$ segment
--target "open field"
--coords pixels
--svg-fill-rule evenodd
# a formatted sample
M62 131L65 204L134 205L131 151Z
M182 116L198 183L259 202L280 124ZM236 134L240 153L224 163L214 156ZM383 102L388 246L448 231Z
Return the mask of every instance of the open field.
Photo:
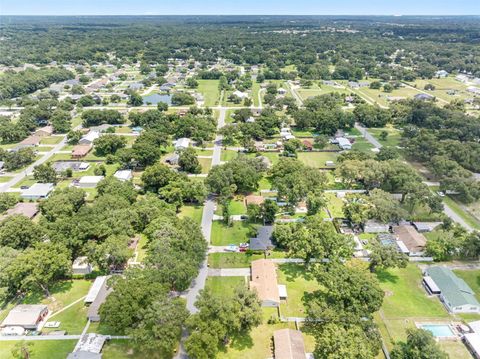
M185 205L181 207L180 212L178 215L181 218L188 217L193 219L196 223L200 224L201 222L203 211L203 206Z
M478 230L480 230L480 220L479 220L469 213L463 209L461 204L453 199L451 196L445 196L444 198L443 196L443 201L458 215L469 225L474 228Z
M227 297L233 295L236 288L240 286L246 286L246 277L208 277L206 283L206 288L210 289L214 295L223 297Z
M315 168L326 168L326 161L332 161L336 164L337 157L339 156L339 152L298 152L297 155L298 159L306 165Z
M400 145L401 135L401 131L393 127L389 126L390 127L378 128L369 128L368 131L371 135L375 137L383 146L390 147L395 147ZM386 140L381 140L380 136L383 131L386 131L388 134Z
M384 92L380 89L371 89L368 87L362 87L364 88L357 89L353 91L373 103L382 106L388 107L389 105L388 97L399 97L407 99L413 97L421 92L415 89L410 88L406 87L402 87L398 89L394 89L392 92L388 93Z
M214 106L218 104L220 94L218 89L219 81L217 80L198 80L199 85L197 91L201 93L204 97L205 102L204 106L210 107Z
M245 268L249 267L252 261L265 258L264 254L251 254L239 252L235 253L226 253L213 253L209 254L208 259L209 266L212 268ZM273 250L268 253L266 259L280 258L285 258L287 253L279 250Z
M212 245L220 245L239 244L243 242L248 242L249 238L255 235L255 226L245 222L234 222L232 226L230 227L219 221L214 221L212 225L212 229L211 240Z
M343 210L343 203L344 203L342 199L337 197L335 193L325 193L325 197L327 200L327 207L332 217L337 218L342 218L344 217Z
M49 340L45 341L31 341L32 345L30 349L30 359L65 359L69 353L73 350L77 342L76 340ZM11 352L17 342L15 341L2 341L0 347L0 359L10 359L14 358Z

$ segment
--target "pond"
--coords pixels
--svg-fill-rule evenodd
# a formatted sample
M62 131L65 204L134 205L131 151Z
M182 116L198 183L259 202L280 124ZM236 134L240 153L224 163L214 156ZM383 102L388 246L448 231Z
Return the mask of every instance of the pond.
M143 103L145 104L149 103L155 105L161 102L167 103L170 107L171 103L171 99L172 95L155 93L155 94L148 95L143 97Z

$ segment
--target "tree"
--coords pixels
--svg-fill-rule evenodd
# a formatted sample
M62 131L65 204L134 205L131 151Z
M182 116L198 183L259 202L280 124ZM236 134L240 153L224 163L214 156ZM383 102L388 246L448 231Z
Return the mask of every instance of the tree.
M324 135L321 135L314 137L314 147L318 149L322 149L326 147L328 145L329 141L328 137Z
M58 182L58 178L57 173L50 162L42 164L41 164L34 167L33 174L34 179L41 183L54 183L54 184Z
M395 148L389 147L382 147L375 157L377 161L382 161L395 160L399 158L399 152Z
M409 260L407 255L399 251L397 245L385 245L381 244L378 240L374 240L369 242L370 246L369 264L369 268L371 272L376 272L377 269L384 269L397 267L400 268L405 268L407 265Z
M262 203L261 208L261 216L264 222L264 223L269 224L273 223L275 221L275 217L279 207L275 201L267 199Z
M177 106L184 106L193 105L195 102L195 98L191 95L187 93L176 92L176 93L172 95L171 101L172 105Z
M312 192L308 193L306 202L307 208L307 214L310 215L314 215L318 213L322 208L326 207L327 202L323 192L317 191L316 192Z
M381 141L386 141L387 138L389 134L387 131L383 130L380 134L379 137Z
M31 247L32 245L41 241L45 233L43 228L26 217L22 215L13 215L4 219L0 224L0 246L7 246L16 249L25 249Z
M247 216L249 220L249 221L254 222L260 221L262 217L261 208L260 206L256 204L251 203L247 205Z
M448 355L444 352L441 349L435 340L431 332L421 329L409 329L407 331L407 342L397 342L394 347L394 348L390 354L392 359L407 359L411 358L426 359L447 359Z
M128 102L128 104L135 107L142 106L143 104L143 98L136 92L131 91Z
M2 192L4 193L0 193L0 213L2 213L13 207L18 201L18 199L14 194L10 193Z
M383 85L383 91L387 93L391 93L394 89L394 88L391 84L387 83Z
M180 151L178 163L181 170L190 173L196 174L201 173L202 167L199 162L195 149L190 147Z
M33 342L28 342L24 340L21 340L16 343L11 350L12 357L16 359L29 359L31 356L33 352L32 348L33 346Z
M134 203L137 196L137 193L133 184L131 181L122 181L114 177L107 177L99 182L96 188L99 196L106 195L112 195L122 197L129 201L130 203Z
M133 250L129 248L130 237L123 235L111 235L106 240L101 243L97 241L90 241L87 243L87 247L89 263L96 264L100 270L108 271L109 270L116 270L123 269L128 260L133 256Z
M197 88L199 85L198 81L195 78L191 77L185 81L186 86L190 88Z
M178 178L178 174L173 171L167 166L163 164L159 163L154 165L147 167L141 177L144 187L147 191L156 192L161 188L167 185Z
M83 135L84 134L80 131L69 131L67 135L67 143L71 145L75 145L78 144Z
M184 302L179 298L174 298L164 295L156 299L152 304L145 308L140 309L139 317L140 319L133 329L127 331L131 337L134 345L143 351L151 351L162 357L172 357L182 331L182 326L188 316Z
M56 110L52 115L50 119L50 121L53 127L55 133L66 133L70 131L71 125L71 117L69 113L69 112L61 110Z
M331 223L323 221L322 218L315 216L308 217L304 223L293 223L276 225L273 235L278 244L288 249L288 257L304 259L307 264L313 259L320 260L327 259L332 262L338 261L352 256L353 252L353 243L349 237L337 233L334 227Z
M113 134L105 134L94 140L94 145L95 151L97 156L105 156L109 154L114 154L120 149L126 147L127 140L125 136L120 136Z
M61 217L70 217L77 213L85 203L86 194L84 190L76 187L68 187L66 188L58 188L50 194L48 198L42 201L39 205L39 207L43 217L50 222L54 222Z
M6 270L8 276L12 282L20 283L20 290L27 291L42 290L48 298L50 295L50 288L52 284L69 274L71 270L71 260L69 251L63 246L47 242L42 242L34 245L34 247L28 248L17 256L10 266Z
M157 109L162 112L164 112L168 111L168 104L164 102L161 102L161 101L157 103Z

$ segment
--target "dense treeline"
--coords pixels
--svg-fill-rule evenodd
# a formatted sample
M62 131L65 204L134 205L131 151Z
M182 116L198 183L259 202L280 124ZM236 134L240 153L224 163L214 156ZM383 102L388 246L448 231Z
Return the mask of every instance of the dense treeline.
M1 26L3 36L9 40L2 43L5 49L1 53L0 62L9 65L16 65L28 62L45 64L53 60L60 62L95 62L108 60L108 52L116 53L118 64L141 59L148 63L165 63L166 59L173 57L186 59L191 58L204 62L214 62L220 57L228 59L238 64L266 65L265 77L273 79L288 78L293 75L282 70L285 65L295 64L300 77L308 79L360 79L366 76L388 79L407 80L416 77L432 77L437 69L442 68L450 72L459 70L480 74L480 67L477 59L480 50L477 45L480 31L479 23L467 18L439 18L391 17L376 18L294 17L213 17L187 18L152 17L146 18L109 18L108 22L102 18L31 19L26 23L23 18L12 17ZM220 74L216 72L203 72L201 78L219 78ZM329 64L336 68L331 75L328 69ZM334 28L342 31L330 31Z
M17 72L9 71L0 76L0 99L6 99L13 98L29 94L41 89L45 88L54 83L63 81L74 78L74 74L66 69L53 67L54 68L43 68L36 70L32 69L28 69L24 71Z

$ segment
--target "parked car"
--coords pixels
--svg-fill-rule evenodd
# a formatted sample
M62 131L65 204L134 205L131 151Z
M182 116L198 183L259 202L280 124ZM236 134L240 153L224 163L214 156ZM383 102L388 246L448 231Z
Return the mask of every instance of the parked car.
M225 249L225 251L230 252L238 252L239 249L238 246L234 245L235 244L232 244L228 245Z

